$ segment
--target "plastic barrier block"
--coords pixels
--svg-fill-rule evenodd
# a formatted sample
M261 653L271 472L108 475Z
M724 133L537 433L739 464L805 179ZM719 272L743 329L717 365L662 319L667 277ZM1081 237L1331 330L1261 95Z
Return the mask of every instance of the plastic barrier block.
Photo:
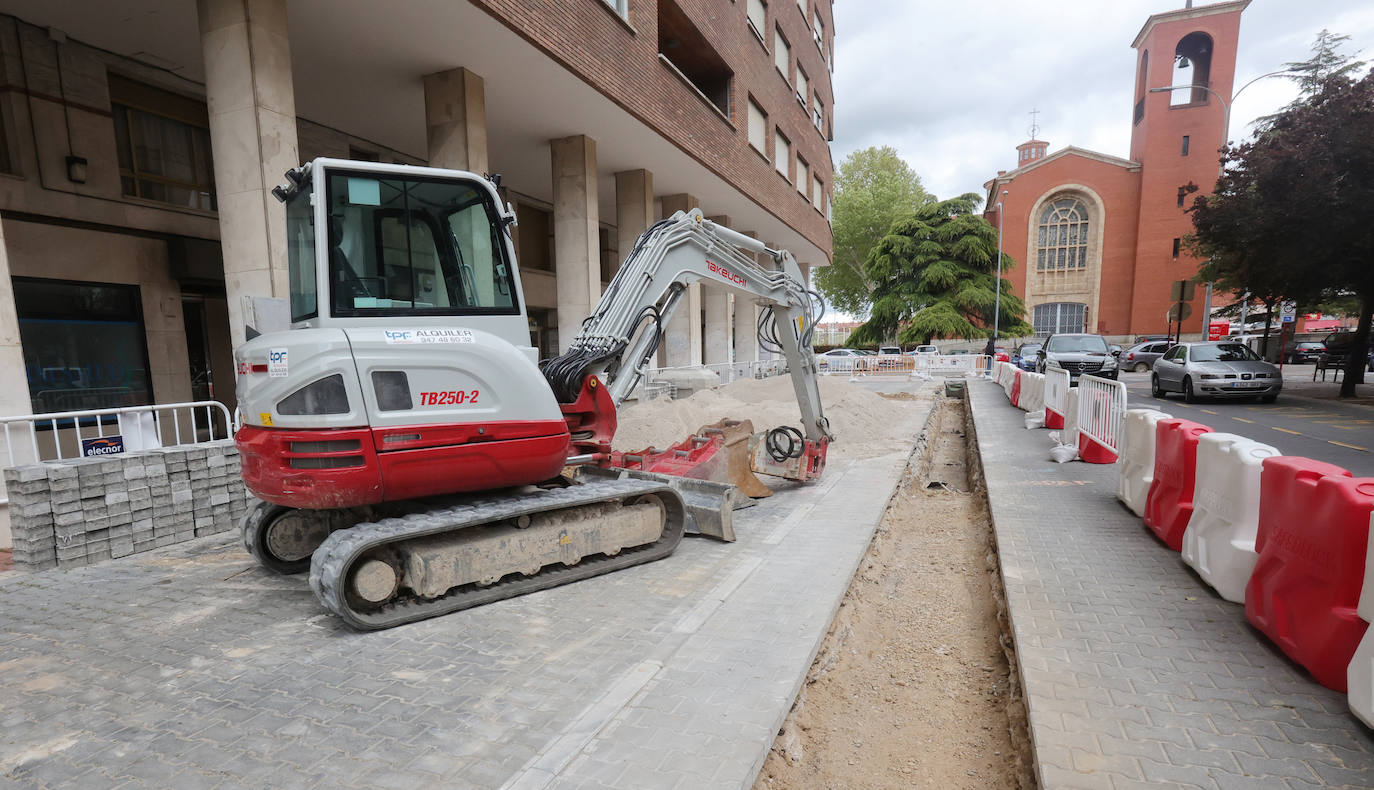
M1256 543L1258 558L1245 593L1247 619L1325 687L1343 692L1347 691L1347 670L1368 625L1356 612L1364 577L1370 518L1374 505L1374 478L1351 478L1345 469L1303 458L1280 457L1263 460L1259 525Z
M1022 388L1020 398L1020 407L1027 412L1039 412L1044 410L1044 377L1040 374L1027 372L1022 375Z
M1348 703L1353 713L1368 726L1374 728L1374 630L1367 629L1355 652L1347 669ZM1374 541L1369 541L1366 549L1364 578L1356 614L1366 623L1374 622ZM1371 531L1374 531L1374 514L1371 518Z
M1259 519L1261 470L1264 459L1281 455L1276 448L1234 434L1210 433L1199 436L1197 450L1197 470L1193 500L1194 508L1183 539L1182 554L1184 561L1226 600L1244 604L1246 587L1257 558L1255 547Z
M1078 425L1077 421L1079 392L1077 388L1072 388L1067 393L1065 399L1065 413L1062 418L1061 443L1077 447L1078 443Z
M1122 449L1117 461L1118 475L1117 498L1138 516L1143 516L1147 496L1154 476L1156 424L1159 420L1171 418L1171 415L1152 409L1131 409L1126 414Z
M1154 474L1146 500L1144 522L1170 549L1180 552L1184 533L1192 514L1196 466L1196 452L1198 437L1213 430L1209 427L1192 421L1173 418L1156 422L1156 440Z
M1014 377L1009 394L1009 398L1011 405L1019 407L1022 388L1022 371L1018 369L1014 372Z

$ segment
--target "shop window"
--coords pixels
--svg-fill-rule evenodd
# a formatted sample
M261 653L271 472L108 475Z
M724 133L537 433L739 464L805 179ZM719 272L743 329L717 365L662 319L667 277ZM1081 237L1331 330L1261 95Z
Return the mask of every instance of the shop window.
M145 405L153 402L139 287L134 285L113 285L18 277L12 278L20 334L33 414Z
M207 110L203 103L110 74L109 82L122 191L126 196L208 211L217 210Z
M730 95L733 71L682 9L672 0L660 0L658 8L659 55L675 68L681 76L724 115L730 116Z

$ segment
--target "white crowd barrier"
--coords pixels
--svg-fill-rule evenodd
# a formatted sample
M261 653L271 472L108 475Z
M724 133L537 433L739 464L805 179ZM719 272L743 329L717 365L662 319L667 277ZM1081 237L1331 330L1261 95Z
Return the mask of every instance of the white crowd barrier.
M916 367L916 357L904 354L881 354L860 356L854 359L851 371L851 380L865 379L898 380L910 380Z
M1366 631L1353 656L1347 670L1348 704L1352 712L1369 727L1374 728L1374 627ZM1374 623L1374 540L1369 540L1366 551L1364 579L1357 607L1357 615L1367 623ZM1371 532L1374 537L1374 513L1371 517Z
M912 357L915 361L915 375L928 380L938 375L943 376L979 377L989 375L991 358L985 355L962 354L964 355L919 355Z
M1077 420L1080 454L1084 461L1091 463L1115 463L1119 454L1127 401L1126 388L1122 382L1089 375L1080 376L1078 389Z
M1069 412L1068 395L1071 390L1069 373L1065 370L1057 368L1049 368L1044 374L1044 402L1046 414L1045 424L1047 428L1056 429L1064 428Z
M1118 473L1117 498L1138 516L1143 517L1147 495L1153 479L1155 456L1156 423L1162 419L1169 419L1171 415L1152 409L1131 409L1126 412L1122 446L1117 459Z
M1019 404L1020 408L1027 412L1032 413L1043 411L1044 405L1044 393L1045 379L1042 374L1023 372L1021 376L1022 380Z
M1078 388L1070 388L1064 396L1064 420L1059 443L1076 447L1079 445L1078 407L1080 393Z
M1276 448L1233 434L1213 432L1199 436L1193 502L1194 509L1183 537L1182 554L1184 561L1191 567L1226 600L1244 604L1246 588L1257 559L1255 546L1259 515L1261 466L1263 459L1280 455Z

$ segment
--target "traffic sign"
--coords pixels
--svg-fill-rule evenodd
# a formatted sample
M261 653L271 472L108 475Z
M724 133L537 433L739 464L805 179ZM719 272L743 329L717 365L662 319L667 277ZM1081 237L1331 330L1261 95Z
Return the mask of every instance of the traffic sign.
M1291 323L1295 322L1296 312L1296 301L1284 301L1281 306L1281 323Z
M1192 310L1191 304L1183 301L1172 306L1169 310L1167 318L1171 322L1181 321L1185 320L1191 316Z
M1194 299L1195 284L1190 279L1171 282L1171 301L1176 302L1190 302Z

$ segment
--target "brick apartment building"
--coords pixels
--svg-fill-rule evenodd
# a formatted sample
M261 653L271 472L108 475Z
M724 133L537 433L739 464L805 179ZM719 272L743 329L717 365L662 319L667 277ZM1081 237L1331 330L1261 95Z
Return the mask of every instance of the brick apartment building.
M833 24L831 0L389 0L63 0L0 0L0 371L0 412L7 415L216 398L234 406L231 347L244 336L244 297L286 297L284 210L270 194L286 169L320 156L426 164L503 175L503 190L518 212L517 246L533 345L549 356L565 344L592 306L587 282L607 282L639 233L658 218L692 206L792 252L807 267L829 263ZM756 358L753 306L697 287L678 316L663 363L674 365Z
M1003 228L1004 248L1019 264L1008 276L1027 305L1029 319L1037 333L1087 331L1121 337L1167 332L1171 282L1194 277L1199 262L1180 245L1193 226L1184 208L1193 200L1181 188L1192 181L1206 194L1218 176L1218 152L1224 141L1225 105L1232 95L1241 14L1250 0L1239 0L1186 8L1150 16L1132 42L1138 61L1132 96L1132 137L1128 159L1070 146L1050 154L1046 142L1033 139L1017 146L1017 167L987 181L987 219ZM1182 323L1184 334L1202 332L1203 292L1198 287L1189 318ZM1168 86L1193 86L1168 92L1150 92Z

